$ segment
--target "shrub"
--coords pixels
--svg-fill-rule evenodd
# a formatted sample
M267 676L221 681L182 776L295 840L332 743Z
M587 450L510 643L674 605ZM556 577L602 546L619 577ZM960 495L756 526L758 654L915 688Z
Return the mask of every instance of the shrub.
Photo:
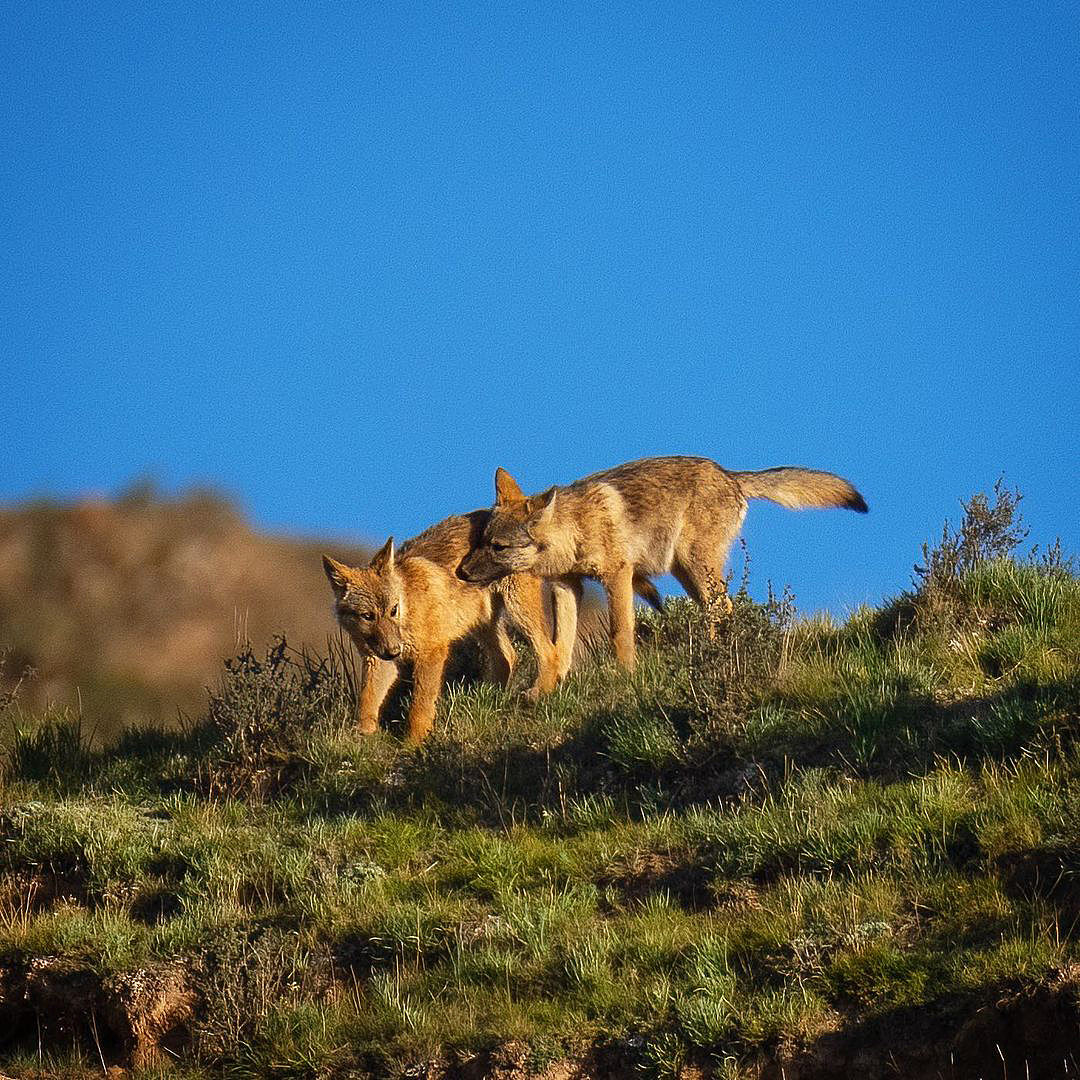
M921 594L955 589L963 577L985 562L1011 555L1028 536L1028 529L1023 525L1019 507L1022 497L1019 491L1005 488L1003 478L999 478L993 488L993 503L985 493L975 493L967 503L962 503L964 514L958 531L952 531L948 521L944 523L941 541L936 547L923 544L923 565L915 567L916 585Z
M682 694L679 704L693 718L692 725L698 742L706 743L718 736L741 731L750 707L770 691L783 668L790 648L790 634L796 615L794 597L787 586L778 594L769 582L766 601L759 604L752 599L747 588L749 561L744 549L744 567L741 585L731 600L730 615L684 600L669 600L663 614L645 620L642 635L654 643L672 669L673 681Z
M209 702L206 723L218 739L208 764L207 782L212 791L257 798L272 794L290 781L308 762L310 737L316 729L344 729L352 723L357 688L351 658L344 646L332 642L325 658L290 649L285 638L279 636L261 661L249 645L234 659L226 661L223 680Z

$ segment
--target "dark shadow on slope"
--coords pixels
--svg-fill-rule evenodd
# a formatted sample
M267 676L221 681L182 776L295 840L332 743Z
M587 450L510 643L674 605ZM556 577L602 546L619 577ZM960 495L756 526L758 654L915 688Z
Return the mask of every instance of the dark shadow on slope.
M296 799L311 813L364 812L372 807L428 810L495 826L573 817L573 804L600 797L623 815L685 810L776 790L794 769L825 768L871 780L904 780L930 769L944 756L974 765L986 760L1014 760L1034 747L1056 753L1076 740L1080 718L1080 675L1043 684L1022 683L979 698L942 704L899 678L883 688L860 687L810 705L774 696L731 707L720 697L721 717L705 712L675 677L654 691L640 687L600 709L567 718L566 734L538 739L529 726L530 705L509 699L505 724L485 736L435 733L418 752L400 750L392 740L368 744L357 734L359 768L345 780L311 759L312 734L321 730L347 735L356 728L356 669L349 652L338 643L323 657L291 651L282 639L260 659L249 650L230 663L203 719L181 731L131 730L106 749L90 748L78 719L55 717L16 737L8 752L8 775L69 794L97 789L150 797L182 791L254 801ZM386 712L391 733L406 704L409 689L405 678ZM754 717L769 709L775 720L764 728Z
M1032 848L999 856L996 865L998 875L1007 894L1014 899L1027 903L1037 900L1049 905L1056 913L1061 939L1072 939L1080 923L1080 852L1074 846L1058 846L1044 849Z
M980 1078L1037 1077L1044 1080L1075 1077L1080 1059L1080 1009L1074 972L1064 972L1038 986L988 988L976 996L939 999L926 1005L900 1007L862 1020L851 1020L838 1031L784 1047L757 1059L755 1073L762 1080L845 1080L851 1077L897 1077L906 1080L973 1080Z

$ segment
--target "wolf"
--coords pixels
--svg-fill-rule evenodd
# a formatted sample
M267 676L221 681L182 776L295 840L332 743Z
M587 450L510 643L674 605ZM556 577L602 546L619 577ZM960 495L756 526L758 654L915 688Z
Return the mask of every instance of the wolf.
M400 663L414 663L415 686L408 724L408 739L418 742L430 731L450 645L463 637L474 635L484 654L489 678L507 685L516 664L516 654L507 631L508 624L517 627L529 641L537 656L537 677L528 694L534 698L551 690L569 667L573 641L556 646L545 606L542 581L530 575L510 575L489 588L465 584L456 574L457 567L479 537L489 513L482 511L454 516L429 528L395 551L392 536L366 567L348 567L324 554L322 563L334 595L336 618L363 656L359 719L362 734L376 731L380 708L398 676Z
M834 474L792 465L756 471L729 471L708 458L672 456L640 459L586 477L570 485L527 497L510 474L500 467L495 474L496 499L479 542L459 566L459 576L472 583L491 583L508 574L533 573L579 595L584 576L598 579L608 595L611 635L617 660L629 670L635 666L633 598L635 581L671 571L690 596L707 607L723 602L729 612L724 573L726 556L744 521L749 498L766 498L788 508L841 507L867 513L867 502L849 482Z
M364 657L359 712L360 731L366 735L377 730L380 707L398 675L398 663L411 662L414 667L414 690L408 718L407 739L419 743L430 732L451 644L480 628L490 637L484 644L498 652L498 644L490 638L497 634L492 591L468 586L428 559L414 555L396 559L392 536L366 567L352 569L324 555L324 568L334 593L337 620Z

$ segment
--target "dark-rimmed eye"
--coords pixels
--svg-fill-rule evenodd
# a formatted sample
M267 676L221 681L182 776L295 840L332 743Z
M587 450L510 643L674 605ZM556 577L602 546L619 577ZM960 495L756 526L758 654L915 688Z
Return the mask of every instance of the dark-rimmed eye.
M364 620L365 622L369 622L373 621L375 617L373 612L368 611L358 613L360 619Z
M398 615L399 606L396 603L392 608L389 613L392 618Z
M511 545L504 543L495 541L491 541L490 544L491 548L495 551L500 552L508 550Z

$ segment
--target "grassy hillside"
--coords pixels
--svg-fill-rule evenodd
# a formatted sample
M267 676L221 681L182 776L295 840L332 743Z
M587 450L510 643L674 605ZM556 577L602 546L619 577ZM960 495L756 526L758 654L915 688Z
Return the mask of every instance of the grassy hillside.
M0 835L0 1071L21 1076L83 1075L117 1064L145 1076L463 1076L976 1077L1073 1076L1080 1060L1080 747L1080 579L1061 554L1019 559L1015 497L971 500L962 526L926 552L911 591L843 622L799 619L784 594L757 605L744 595L714 637L706 613L679 600L640 622L641 666L632 677L597 659L537 706L483 684L454 686L443 700L437 732L418 750L401 743L399 721L366 741L353 735L352 663L339 647L321 659L280 645L231 661L203 717L183 732L132 731L109 749L89 748L69 715L29 716L7 702Z

